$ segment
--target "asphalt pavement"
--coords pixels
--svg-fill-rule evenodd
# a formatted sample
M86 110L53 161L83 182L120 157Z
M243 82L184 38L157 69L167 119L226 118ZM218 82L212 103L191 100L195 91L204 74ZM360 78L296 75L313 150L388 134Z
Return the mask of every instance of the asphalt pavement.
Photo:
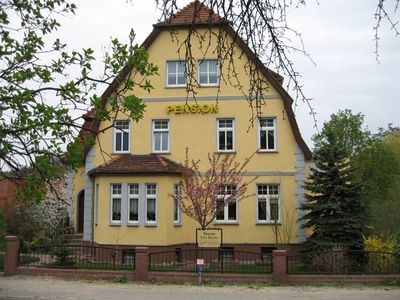
M321 287L311 286L263 286L257 285L235 286L229 285L220 287L210 286L200 286L184 284L180 285L141 283L130 282L126 283L118 283L102 281L91 281L65 280L48 277L20 276L5 277L0 275L0 300L51 300L91 300L96 299L119 300L139 299L150 300L234 300L242 299L249 300L268 300L307 300L312 299L335 300L351 300L355 299L370 300L400 300L400 287L384 287L352 286L339 287L325 286Z

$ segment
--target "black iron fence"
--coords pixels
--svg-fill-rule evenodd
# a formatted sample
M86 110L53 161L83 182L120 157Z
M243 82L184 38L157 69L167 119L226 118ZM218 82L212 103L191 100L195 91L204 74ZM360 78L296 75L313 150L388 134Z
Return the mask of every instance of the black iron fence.
M295 255L291 255L287 256L287 273L290 274L377 274L400 274L400 255L392 253L373 251L325 251L321 252L306 253Z
M34 267L57 268L63 268L72 269L76 268L89 269L128 270L135 270L135 254L134 250L125 250L109 247L88 246L80 245L46 245L44 246L37 246L20 250L19 263L21 266Z
M186 272L196 272L196 266L199 261L203 263L202 271L205 272L232 273L272 273L272 255L257 253L238 251L234 251L230 249L193 249L170 251L149 254L149 271L163 271Z

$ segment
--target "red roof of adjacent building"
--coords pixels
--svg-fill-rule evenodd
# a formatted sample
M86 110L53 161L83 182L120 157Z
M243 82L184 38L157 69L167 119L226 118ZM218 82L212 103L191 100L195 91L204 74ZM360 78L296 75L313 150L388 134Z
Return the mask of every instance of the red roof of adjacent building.
M179 174L181 171L181 166L177 163L170 160L162 156L153 154L143 155L121 154L116 158L110 161L105 163L94 169L88 172L89 175L94 176L98 174L124 174L135 173L133 174L142 173L158 173L160 174L165 173L169 174L174 173Z

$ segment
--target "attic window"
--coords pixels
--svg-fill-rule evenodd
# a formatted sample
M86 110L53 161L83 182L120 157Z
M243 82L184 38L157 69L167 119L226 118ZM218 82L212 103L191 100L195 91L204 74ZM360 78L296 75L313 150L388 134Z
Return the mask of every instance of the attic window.
M198 68L198 81L200 85L205 86L209 85L212 86L218 85L218 79L219 75L218 68L218 60L212 59L214 60L203 60L199 61Z
M172 87L186 86L186 62L184 61L167 61L167 86Z

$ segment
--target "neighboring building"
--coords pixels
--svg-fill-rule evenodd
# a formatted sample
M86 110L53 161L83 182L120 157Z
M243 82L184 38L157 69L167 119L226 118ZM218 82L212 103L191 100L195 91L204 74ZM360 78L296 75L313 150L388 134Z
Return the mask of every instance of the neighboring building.
M0 178L0 210L4 211L6 215L8 222L12 222L15 218L16 211L17 197L17 191L18 187L24 183L24 179L18 178L8 177L10 178Z
M172 40L169 30L173 28L181 39L185 36L197 10L196 24L198 32L219 31L219 18L198 2L193 2L165 23L156 24L153 31L144 43L152 62L159 67L159 75L151 78L154 88L150 95L141 90L133 91L146 102L146 110L143 119L136 123L125 117L116 119L114 129L100 133L95 144L87 153L84 166L74 176L71 182L70 196L73 201L72 220L76 232L83 232L83 240L101 245L118 245L122 247L149 246L154 251L161 247L171 249L193 246L196 240L196 223L181 213L171 196L180 180L179 165L184 162L187 147L191 158L202 160L202 167L207 168L207 153L236 153L237 160L242 160L258 150L247 167L247 176L258 176L257 180L248 188L248 194L255 195L229 207L219 214L212 227L223 229L224 246L258 251L277 246L273 226L289 230L290 244L296 245L305 238L305 232L296 221L301 212L297 209L304 196L303 187L307 161L311 161L311 152L301 137L292 108L293 101L282 86L282 78L265 67L242 41L236 37L235 52L237 70L244 85L248 84L242 66L250 60L268 83L264 95L266 102L255 126L249 126L252 113L242 91L220 79L219 60L210 52L204 57L201 47L192 45L193 56L199 58L197 67L199 86L196 91L196 101L186 94L185 62L178 53L176 41ZM104 129L112 124L108 122L96 123L94 110L85 114L85 130L81 134ZM233 40L235 33L228 23L224 28L229 39ZM211 44L216 43L216 35L204 34ZM115 84L102 95L106 99L114 92ZM222 64L222 72L226 72L227 64ZM126 68L122 76L126 76L131 71ZM210 20L213 24L202 27ZM187 98L189 106L185 106Z

